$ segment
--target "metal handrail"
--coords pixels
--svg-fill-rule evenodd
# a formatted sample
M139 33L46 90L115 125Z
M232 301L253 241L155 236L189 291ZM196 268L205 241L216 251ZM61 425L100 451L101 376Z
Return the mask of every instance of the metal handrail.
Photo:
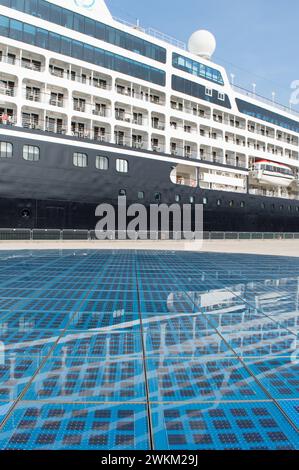
M66 240L70 241L75 240L85 241L96 240L96 230L78 229L34 229L26 228L22 229L10 228L2 228L0 231L0 241L15 241L19 240L30 241L35 241L42 240L47 241L56 240L61 241ZM223 232L219 231L209 232L202 232L202 238L209 241L248 240L299 240L299 232L232 232ZM137 239L142 236L152 240L157 239L157 240L170 239L175 240L184 238L180 232L150 231L142 232L133 232L129 235L133 235ZM107 235L107 240L123 240L129 238L126 231L116 231Z

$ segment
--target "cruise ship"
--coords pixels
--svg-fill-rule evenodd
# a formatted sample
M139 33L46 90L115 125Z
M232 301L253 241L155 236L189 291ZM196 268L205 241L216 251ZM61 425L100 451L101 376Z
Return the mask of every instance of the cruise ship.
M94 229L97 221L95 209L101 202L117 205L119 196L126 196L128 204L140 203L148 207L152 204L204 204L204 230L209 231L236 231L299 232L299 141L299 116L292 110L232 85L226 70L211 61L216 45L213 34L201 29L191 34L188 46L152 29L145 30L138 25L131 25L113 18L103 0L0 0L0 224L1 228Z

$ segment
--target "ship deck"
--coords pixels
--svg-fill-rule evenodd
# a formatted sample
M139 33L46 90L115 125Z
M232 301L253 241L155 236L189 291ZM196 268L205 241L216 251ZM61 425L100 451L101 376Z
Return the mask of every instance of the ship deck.
M263 449L299 449L299 413L298 348L299 258L291 257L214 253L173 252L169 251L91 250L73 248L69 250L1 250L0 258L0 449L95 449L99 450L160 449Z

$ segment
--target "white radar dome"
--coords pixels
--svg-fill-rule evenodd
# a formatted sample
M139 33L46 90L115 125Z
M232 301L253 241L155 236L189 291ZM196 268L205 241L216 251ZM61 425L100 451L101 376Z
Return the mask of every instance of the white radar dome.
M188 45L188 50L192 53L207 59L210 59L215 51L216 47L216 40L213 34L206 30L198 30L192 34L189 40Z

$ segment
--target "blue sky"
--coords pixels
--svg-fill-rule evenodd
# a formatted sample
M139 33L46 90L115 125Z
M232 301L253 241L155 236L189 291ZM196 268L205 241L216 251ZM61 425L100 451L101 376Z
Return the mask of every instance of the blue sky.
M143 0L105 0L113 15L134 22L136 18L140 19L141 25L146 27L150 26L186 42L193 31L201 28L210 30L215 34L217 41L217 49L214 56L214 61L225 66L228 72L235 74L235 82L248 89L252 89L252 82L257 84L257 92L271 99L272 90L276 92L277 101L287 105L291 94L290 85L293 80L299 80L299 4L298 0Z

